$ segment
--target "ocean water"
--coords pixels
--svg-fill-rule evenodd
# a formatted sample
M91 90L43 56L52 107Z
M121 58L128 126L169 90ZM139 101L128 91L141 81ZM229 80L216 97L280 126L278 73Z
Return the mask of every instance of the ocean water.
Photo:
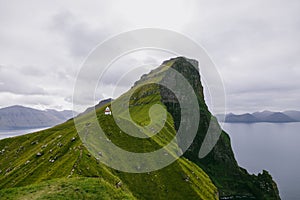
M256 174L260 172L264 169L268 170L278 185L280 195L283 200L300 200L300 123L258 123L252 124L234 123L224 123L223 128L230 136L233 149L237 160L240 165L248 170L249 173Z
M0 140L6 138L22 135L35 132L42 130L44 130L49 128L51 127L44 127L42 128L29 129L25 129L9 130L0 130Z

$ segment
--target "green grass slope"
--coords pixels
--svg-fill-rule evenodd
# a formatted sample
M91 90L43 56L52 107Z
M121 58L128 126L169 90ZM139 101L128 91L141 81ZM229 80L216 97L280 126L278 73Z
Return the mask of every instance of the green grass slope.
M167 167L153 172L132 174L112 169L103 164L87 150L77 132L73 120L69 120L65 123L50 129L18 137L0 140L0 199L60 199L136 199L218 199L218 192L208 175L197 165L182 157ZM96 110L97 122L105 131L111 142L126 150L134 152L150 152L162 147L170 142L176 133L172 116L168 113L165 125L157 134L147 139L135 138L124 133L115 123L113 116L104 116L104 106ZM146 127L150 122L149 109L154 103L166 107L161 101L159 86L153 84L149 84L138 89L133 93L129 91L113 102L120 110L125 99L130 97L130 114L136 123ZM84 128L87 124L91 131L96 125L91 113L81 116L79 125ZM161 72L168 69L164 66L151 74L152 80L159 80L163 78ZM98 137L96 132L90 131L87 138L83 138L84 142L92 142ZM129 126L130 122L126 115L122 116L122 111L119 119ZM116 183L121 183L121 187L117 187ZM149 78L142 81L146 83ZM140 81L135 87L139 87ZM154 111L153 115L159 114ZM149 134L146 130L144 134Z
M55 179L37 184L30 185L21 187L11 188L0 190L0 194L1 200L33 200L38 199L61 200L88 199L95 200L104 200L108 199L117 200L131 200L136 199L129 191L125 191L119 188L117 188L108 183L104 180L100 178L62 178L60 179Z

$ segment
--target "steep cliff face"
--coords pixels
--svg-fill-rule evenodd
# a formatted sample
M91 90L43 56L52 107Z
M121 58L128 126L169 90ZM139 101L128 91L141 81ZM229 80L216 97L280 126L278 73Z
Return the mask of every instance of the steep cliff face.
M248 174L247 171L239 167L235 159L231 146L228 134L222 131L217 143L209 154L201 160L198 156L198 154L204 138L207 132L209 123L212 121L218 126L216 119L210 113L205 103L203 92L203 88L200 79L200 75L198 69L197 62L183 57L178 57L164 62L163 65L169 66L177 71L185 77L192 86L197 96L200 109L200 115L199 128L197 134L192 144L183 156L199 165L210 176L216 186L218 187L220 198L227 198L227 197L243 199L280 199L277 187L271 176L265 171L260 175L257 176ZM181 119L181 110L180 105L173 92L170 91L164 87L161 87L160 90L162 101L166 106L174 121L176 130L178 130ZM165 76L160 82L167 82L171 79L176 79L176 77Z

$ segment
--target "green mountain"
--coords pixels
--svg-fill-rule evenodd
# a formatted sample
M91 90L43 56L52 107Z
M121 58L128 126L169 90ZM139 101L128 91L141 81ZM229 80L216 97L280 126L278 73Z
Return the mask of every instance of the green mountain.
M243 169L239 167L235 159L231 148L229 136L223 131L214 149L201 160L198 155L211 119L218 126L217 122L208 110L204 100L203 91L198 70L194 68L196 62L180 57L166 61L156 69L145 75L127 92L114 101L96 109L96 120L93 112L78 116L75 128L74 119L50 129L22 136L0 140L0 199L216 199L220 198L257 199L280 199L276 185L271 176L265 170L260 176L250 175ZM106 143L102 141L97 132L93 131L99 124L106 134L107 142L111 142L121 148L131 152L142 153L152 152L170 144L166 154L175 157L174 149L184 148L190 137L175 137L176 131L180 129L181 117L179 100L172 92L162 85L171 79L179 91L182 86L177 82L178 76L170 76L171 70L175 70L187 79L195 92L200 109L200 115L199 128L192 144L184 154L173 163L159 170L143 173L129 173L107 167L100 161L130 159L108 153L88 151L86 143L100 142L105 148ZM151 125L154 117L161 117L159 110L149 109L155 105L159 105L168 111L164 125L158 133L148 138L137 138L124 133L118 125L122 124L130 130L132 126L124 109L124 102L129 99L129 113L136 124L143 126ZM104 111L107 106L113 106L112 115L104 115ZM113 117L114 113L121 114L117 124ZM188 131L192 120L183 130ZM140 133L150 135L150 131L146 130ZM174 138L179 143L172 143Z

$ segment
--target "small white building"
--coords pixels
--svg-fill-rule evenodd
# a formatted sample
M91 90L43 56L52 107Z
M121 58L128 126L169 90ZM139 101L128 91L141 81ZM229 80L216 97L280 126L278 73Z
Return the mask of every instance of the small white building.
M111 111L109 107L106 107L105 112L104 114L107 115L111 115Z

